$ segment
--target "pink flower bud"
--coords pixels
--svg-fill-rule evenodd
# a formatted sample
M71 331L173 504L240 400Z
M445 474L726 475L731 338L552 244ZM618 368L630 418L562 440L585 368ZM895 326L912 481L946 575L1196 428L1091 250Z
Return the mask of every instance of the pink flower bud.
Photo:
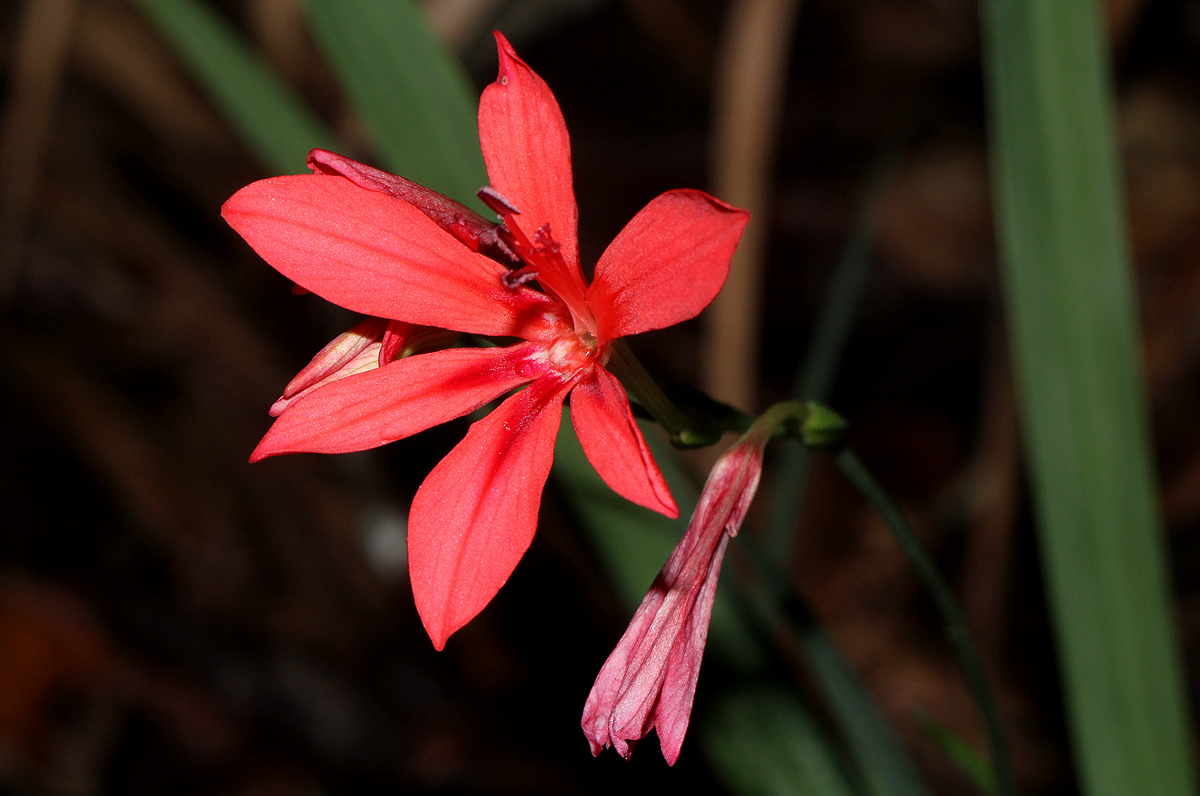
M341 379L381 367L399 358L449 345L458 337L458 333L378 318L366 318L353 326L325 346L285 388L281 397L270 407L269 414L276 418L295 401L319 388Z
M380 342L389 322L378 318L367 318L347 330L325 346L314 357L286 386L281 397L270 407L269 414L275 418L293 402L303 395L325 384L378 366Z
M679 754L689 720L724 552L730 538L738 533L760 480L764 445L769 434L750 433L720 458L709 475L696 509L683 536L650 589L617 646L603 666L587 700L581 725L594 753L611 746L628 759L632 744L655 728L665 760L672 766Z

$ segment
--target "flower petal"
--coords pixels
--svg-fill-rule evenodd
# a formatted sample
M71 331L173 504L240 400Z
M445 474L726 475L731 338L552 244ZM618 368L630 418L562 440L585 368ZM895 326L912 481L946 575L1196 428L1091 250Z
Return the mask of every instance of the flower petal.
M498 224L487 220L466 206L446 196L399 176L388 173L327 150L313 149L308 156L308 165L315 174L339 174L361 188L380 192L406 202L418 208L442 228L477 252L496 245Z
M677 760L688 724L723 557L730 536L723 532L721 523L700 523L696 515L646 595L622 637L600 671L586 702L581 724L594 755L610 745L626 759L631 754L631 744L656 729L664 757L670 766Z
M504 286L501 279L506 269L498 263L472 251L442 229L418 208L379 192L361 188L341 176L305 175L273 178L251 184L231 197L221 210L224 217L268 263L301 286L337 304L363 314L477 334L542 339L553 334L562 324L549 312L552 305L546 297L529 288Z
M577 209L573 189L569 136L561 111L549 87L516 53L503 35L495 31L499 55L499 77L482 94L479 110L479 130L481 145L492 188L521 214L509 221L518 225L530 241L540 226L549 224L551 235L560 247L562 256L577 278L582 280L577 245Z
M643 208L614 239L597 263L594 279L588 290L587 300L595 315L602 342L645 331L667 327L696 316L718 294L728 274L731 259L750 214L726 204L699 190L675 190L660 195Z
M619 381L602 367L595 367L589 377L580 381L571 394L572 424L588 459L605 482L616 492L630 501L673 518L677 517L679 512L667 485L632 415L629 402Z
M377 318L365 318L345 331L320 350L309 363L291 381L284 389L281 398L272 408L271 415L276 417L282 410L281 403L289 403L305 392L315 388L324 383L346 377L364 369L360 360L365 359L362 355L372 345L379 342L385 334L389 321ZM379 352L375 351L376 366L378 366Z
M337 368L323 374L311 373L312 363L287 385L282 396L269 408L268 413L271 417L278 417L289 407L303 397L324 387L333 382L379 368L382 346L378 340L369 343L348 359L338 364ZM330 345L336 347L340 342L336 338ZM318 354L318 358L323 358L325 350Z
M561 405L571 384L554 377L541 378L508 399L486 417L476 422L463 440L432 471L415 494L410 513L408 542L410 575L417 609L436 649L442 649L449 636L479 613L507 580L534 536L541 494L551 466L554 443L561 417Z
M632 657L643 648L646 636L658 621L659 612L668 591L660 585L661 575L648 591L620 640L602 667L588 696L582 718L581 725L594 757L611 745L625 759L631 754L628 741L641 739L650 729L649 715L653 702L659 694L659 683L652 678L641 682L642 687L637 694L629 695L625 679L633 664ZM640 725L635 732L626 735L615 732L611 725L612 716L623 699L641 704Z
M450 349L397 360L385 366L326 384L288 406L250 456L252 461L279 454L299 452L338 453L368 449L401 439L479 408L492 399L540 375L545 364L531 357L541 349L532 344L520 344L506 348Z
M391 320L387 324L382 335L377 365L381 367L397 359L411 339L415 336L430 332L436 334L453 334L427 327L423 327L401 321Z
M684 625L669 652L666 672L651 719L658 735L662 753L667 763L673 766L679 755L689 722L716 594L723 557L731 536L723 533L711 557L705 577Z
M624 757L629 756L631 744L656 729L665 760L671 765L676 761L687 729L723 558L730 538L738 533L760 481L764 446L775 425L757 425L720 458L711 471L689 524L614 650L604 664L587 699L581 723L594 755L610 744Z

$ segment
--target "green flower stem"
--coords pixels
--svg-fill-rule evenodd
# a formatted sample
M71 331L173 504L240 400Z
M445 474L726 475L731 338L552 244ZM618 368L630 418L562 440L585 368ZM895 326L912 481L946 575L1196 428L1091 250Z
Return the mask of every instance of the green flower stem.
M843 446L830 451L837 466L885 521L904 554L930 593L941 616L947 638L954 650L968 687L984 721L989 738L998 791L1003 796L1015 796L1017 792L1012 774L1010 753L992 692L988 684L985 672L971 642L964 619L951 592L917 538L903 514L850 448Z
M740 439L739 443L752 442L765 444L766 440L799 424L805 424L813 410L812 405L796 401L784 401L773 405L755 419Z
M623 340L618 339L611 343L609 360L606 366L623 384L632 396L667 433L672 444L679 448L703 447L715 443L726 430L745 430L749 423L738 422L734 425L723 423L715 417L712 411L689 405L689 411L681 410L663 391L641 364ZM743 419L752 420L727 407L722 407ZM714 401L707 399L715 406L721 406Z

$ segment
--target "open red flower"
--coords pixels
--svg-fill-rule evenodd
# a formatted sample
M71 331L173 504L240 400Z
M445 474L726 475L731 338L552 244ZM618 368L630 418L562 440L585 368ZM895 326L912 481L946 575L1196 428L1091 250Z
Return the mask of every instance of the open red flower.
M498 33L499 78L483 92L479 113L480 138L491 186L480 194L504 219L499 227L433 191L325 151L309 156L314 175L279 177L254 183L229 198L223 216L268 263L308 291L356 312L382 319L520 342L489 348L452 348L360 365L350 361L375 341L376 327L345 343L351 359L327 354L288 402L251 459L293 452L349 452L383 445L468 413L524 385L470 429L464 439L435 467L415 494L409 521L409 567L417 609L436 648L483 608L508 578L532 539L564 401L570 393L574 428L591 463L613 490L639 504L675 517L677 508L632 416L620 382L604 368L616 338L679 323L698 314L719 292L748 215L697 190L663 193L638 213L602 254L589 285L580 266L568 136L560 110L550 90ZM498 249L520 260L514 270L482 253Z

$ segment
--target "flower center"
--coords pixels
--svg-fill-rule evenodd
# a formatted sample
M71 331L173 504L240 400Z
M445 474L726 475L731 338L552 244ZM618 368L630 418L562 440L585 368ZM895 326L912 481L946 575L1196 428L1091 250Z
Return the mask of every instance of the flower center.
M566 331L551 344L546 353L550 365L564 378L570 378L597 365L603 365L609 360L609 345L598 345L595 336L589 332L577 333L573 331Z

